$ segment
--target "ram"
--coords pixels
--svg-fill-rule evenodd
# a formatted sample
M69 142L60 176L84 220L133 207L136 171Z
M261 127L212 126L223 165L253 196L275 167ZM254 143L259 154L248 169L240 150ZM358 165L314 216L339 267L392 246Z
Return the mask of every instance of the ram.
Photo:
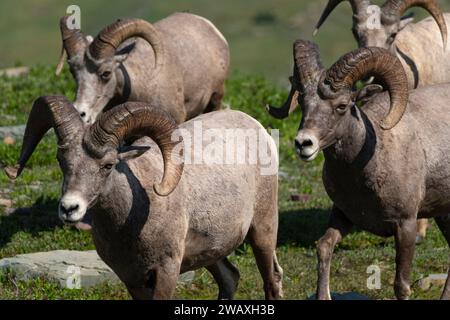
M382 7L373 6L371 0L349 0L353 11L353 25L352 30L359 47L379 47L387 49L398 56L406 71L410 88L427 85L450 82L450 48L446 49L447 45L448 27L450 23L450 14L443 14L435 0L387 0ZM416 6L423 7L432 15L437 25L431 17L414 24L412 18L401 17L407 10ZM327 5L317 25L314 34L318 31L329 15L343 0L329 0ZM416 243L420 243L425 237L428 224L426 219L418 219ZM272 109L271 114L279 117L284 115Z
M414 88L421 86L450 82L450 48L447 48L448 26L450 26L450 13L443 13L436 0L387 0L381 8L372 5L371 0L349 0L353 11L353 25L352 30L359 47L380 47L389 50L400 59L407 74L409 87ZM413 18L402 16L408 9L417 6L421 7L427 10L432 16L417 23L412 23ZM329 0L327 5L316 27L316 32L336 6L345 0Z
M60 218L67 223L77 223L89 210L93 221L93 239L100 257L108 264L125 284L134 299L165 299L173 296L179 272L206 267L219 285L219 299L231 299L236 290L240 272L226 259L247 237L252 247L263 279L266 299L279 298L282 294L282 271L275 254L278 227L277 186L278 156L274 140L256 120L238 111L225 110L205 114L178 126L172 117L161 108L138 102L128 102L103 113L93 125L85 125L73 105L63 97L42 97L34 103L28 121L18 165L6 168L7 175L14 180L19 175L45 132L53 127L58 139L57 157L64 176L59 211ZM240 128L259 132L259 145L264 146L268 158L275 166L274 173L264 172L265 163L227 165L183 162L184 152L205 148L209 145L205 138L200 145L180 139L194 133L197 121L201 122L203 132ZM123 146L120 142L130 136L143 137L130 146Z
M410 274L415 248L416 222L418 218L434 218L450 246L450 125L450 83L424 87L411 91L409 96L406 74L399 59L384 48L361 48L345 55L327 70L322 66L318 47L311 42L299 40L294 43L295 69L292 82L299 95L303 115L295 142L296 150L302 160L311 161L323 150L325 158L323 170L323 182L326 190L333 203L329 227L318 243L318 277L317 298L330 300L329 281L331 257L335 245L355 226L380 236L395 236L396 260L395 293L398 299L407 299L410 294ZM380 94L382 87L374 84L367 85L358 90L354 89L357 81L373 75L388 91ZM450 280L446 281L442 299L450 299ZM369 99L361 109L357 105L358 101Z
M61 71L66 56L72 74L77 83L77 90L75 106L86 123L92 123L101 112L125 101L140 101L162 105L180 123L206 112L220 109L224 90L224 83L229 69L229 48L226 40L211 22L202 17L187 13L175 13L153 25L145 20L137 19L120 20L104 28L95 38L84 36L81 31L70 24L69 17L61 17L60 24L63 46L60 62L57 68L57 74Z

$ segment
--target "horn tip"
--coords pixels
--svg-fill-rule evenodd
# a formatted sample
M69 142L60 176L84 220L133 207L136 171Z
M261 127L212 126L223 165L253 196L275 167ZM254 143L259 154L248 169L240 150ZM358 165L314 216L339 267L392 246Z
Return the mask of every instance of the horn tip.
M21 169L20 165L17 165L13 166L6 166L4 169L5 174L7 175L10 180L15 180L20 175Z
M281 110L272 106L268 104L266 106L267 113L268 112L273 118L278 119L283 119L287 118L289 114L287 114Z
M313 37L315 37L318 33L319 29L317 26L313 32Z

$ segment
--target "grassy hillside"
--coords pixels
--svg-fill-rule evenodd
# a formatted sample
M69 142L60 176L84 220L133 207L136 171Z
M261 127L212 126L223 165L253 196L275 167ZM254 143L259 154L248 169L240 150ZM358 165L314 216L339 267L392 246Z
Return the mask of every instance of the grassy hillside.
M28 65L56 63L60 51L61 43L58 25L59 18L65 14L68 5L77 4L81 7L82 28L84 32L95 35L101 28L121 17L140 17L154 22L176 11L189 11L206 17L213 21L228 39L231 47L232 69L248 73L262 75L279 85L287 86L287 77L291 70L291 43L298 38L311 39L314 27L327 0L230 0L226 1L210 0L130 0L126 1L88 0L71 1L67 0L1 0L0 5L0 68L11 66L17 63ZM315 40L319 43L326 64L334 62L336 58L354 48L355 43L351 34L351 11L348 2L338 7ZM440 0L446 11L450 10L450 0ZM425 16L423 10L415 9L418 13L418 19ZM374 3L380 4L385 1L375 0Z
M321 182L322 156L312 163L301 163L293 153L292 143L301 115L297 113L286 121L277 121L269 117L262 106L266 103L280 104L286 97L286 92L279 90L261 77L233 74L227 84L226 103L255 117L266 127L279 128L281 132L280 150L281 154L279 202L280 222L278 245L278 256L285 273L284 283L285 299L304 299L314 293L316 277L315 243L325 230L331 203L324 190ZM94 248L90 235L61 224L56 213L62 176L55 157L57 147L52 133L39 145L22 176L16 182L10 182L0 171L0 199L2 204L12 200L12 209L0 205L0 258L22 253L60 249L88 250ZM336 292L356 291L377 299L392 299L394 295L392 286L395 269L393 240L373 236L356 230L338 246L333 262L331 289ZM23 123L27 117L33 100L42 94L64 94L72 98L74 94L74 85L66 69L61 79L53 76L54 66L46 67L34 67L30 76L13 79L0 78L0 95L2 99L0 106L0 125ZM60 290L55 284L42 279L30 282L15 282L10 274L0 274L0 299L129 299L128 294L123 286L100 285L88 290ZM425 242L418 247L414 265L413 281L417 280L430 273L446 272L448 265L448 247L434 224ZM240 270L242 277L237 295L238 299L263 299L262 283L250 247L244 244L231 258ZM177 288L176 299L214 299L218 293L210 275L203 269L198 271L192 284ZM370 290L366 288L367 275L366 268L374 263L382 269L382 290ZM19 154L21 142L11 145L0 142L0 159L3 164L14 164ZM418 299L439 298L441 288L433 287L428 291L424 292L414 285L412 298ZM302 201L294 202L289 199L292 194L300 194Z

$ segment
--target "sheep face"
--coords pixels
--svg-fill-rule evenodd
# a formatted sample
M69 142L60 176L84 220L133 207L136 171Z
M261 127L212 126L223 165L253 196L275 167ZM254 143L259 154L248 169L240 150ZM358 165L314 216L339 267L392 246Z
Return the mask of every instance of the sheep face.
M363 14L365 15L355 15L353 19L353 24L352 31L356 41L358 42L359 47L380 47L389 50L393 53L395 53L395 49L394 42L398 33L410 23L412 19L401 20L397 18L389 19L383 18L376 23L372 21L374 19L369 15Z
M336 142L342 134L345 124L352 115L351 111L354 106L354 102L349 93L340 95L336 98L332 99L323 99L316 95L310 95L302 97L300 102L303 116L300 125L297 137L295 139L295 145L296 151L300 158L305 161L310 161L314 160L320 151L330 146Z
M76 80L77 84L77 93L74 105L85 123L93 123L108 103L116 94L117 80L117 70L121 63L126 59L127 55L116 55L110 58L100 62L92 60L87 51L85 54L79 55L69 60L70 71Z
M61 169L64 175L62 189L62 196L60 202L58 211L60 219L64 222L71 224L76 223L82 220L87 210L95 204L98 197L102 192L107 184L107 180L118 161L118 153L113 149L100 158L91 157L81 145L77 146L72 146L69 148L58 148L57 157Z
M395 53L396 48L395 41L398 33L402 31L405 27L413 21L411 15L403 16L407 10L413 7L421 7L430 13L438 25L440 30L445 49L447 38L447 30L445 20L441 9L437 0L408 1L406 0L387 0L381 7L375 4L370 0L347 0L351 5L353 13L353 34L360 48L365 47L380 47ZM329 0L316 26L315 34L321 26L337 6L346 0L334 0Z

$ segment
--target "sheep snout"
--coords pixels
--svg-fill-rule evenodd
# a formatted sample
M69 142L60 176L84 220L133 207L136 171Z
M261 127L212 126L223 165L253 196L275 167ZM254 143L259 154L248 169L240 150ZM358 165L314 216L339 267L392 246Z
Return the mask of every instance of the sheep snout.
M318 139L313 134L306 132L299 132L295 140L295 148L297 153L302 160L307 161L311 161L315 159L320 150L319 143Z
M85 214L87 209L87 201L82 198L79 194L66 194L61 198L58 210L59 216L64 223L73 224L81 221Z

